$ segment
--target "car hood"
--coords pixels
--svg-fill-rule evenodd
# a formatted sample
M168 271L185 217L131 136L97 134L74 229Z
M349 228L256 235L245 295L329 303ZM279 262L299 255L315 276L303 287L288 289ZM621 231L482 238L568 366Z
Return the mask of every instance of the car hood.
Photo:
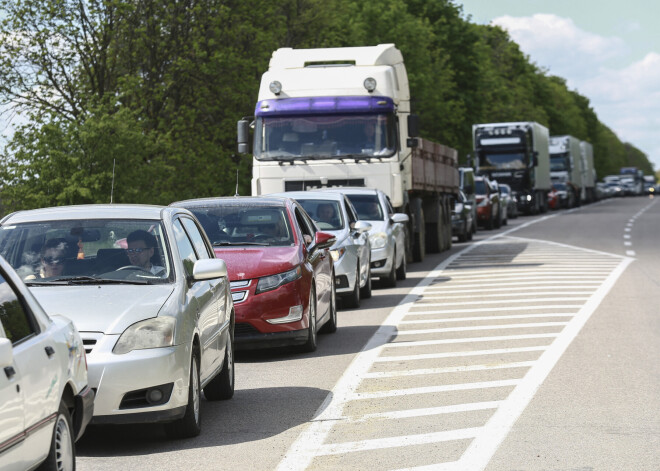
M333 250L350 244L348 238L350 231L347 229L343 229L334 231L330 230L323 230L323 232L334 235L336 239L336 241L330 249Z
M174 284L159 284L157 285L96 285L74 286L37 286L30 288L32 293L44 309L50 315L61 315L71 319L78 330L82 332L101 332L105 334L120 334L129 326L139 321L157 316L162 306L174 290Z
M369 230L369 234L375 234L381 232L387 233L388 223L387 221L379 220L365 220L373 227Z
M244 280L257 278L284 272L294 268L302 263L302 256L299 246L291 246L281 247L277 246L275 247L240 247L214 248L215 253L217 258L224 260L226 264L230 281Z

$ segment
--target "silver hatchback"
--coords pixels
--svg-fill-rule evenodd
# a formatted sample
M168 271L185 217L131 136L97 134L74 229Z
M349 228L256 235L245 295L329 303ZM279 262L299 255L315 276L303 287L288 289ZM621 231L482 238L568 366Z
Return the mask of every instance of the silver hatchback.
M225 263L216 258L208 239L193 214L182 208L136 205L88 205L40 209L13 213L0 220L0 252L21 276L47 313L67 315L79 330L87 353L89 385L96 390L93 424L163 422L170 437L188 437L200 434L200 401L202 388L208 400L229 399L234 390L233 330L234 312Z

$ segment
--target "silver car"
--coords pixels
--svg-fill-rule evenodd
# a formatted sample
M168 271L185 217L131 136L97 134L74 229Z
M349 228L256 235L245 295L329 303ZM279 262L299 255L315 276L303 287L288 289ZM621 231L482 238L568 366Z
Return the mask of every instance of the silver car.
M336 295L340 297L345 307L359 308L361 298L371 298L371 276L370 272L371 250L368 235L371 225L367 221L360 221L353 206L345 195L336 191L303 191L301 192L286 192L278 195L296 199L315 222L320 231L332 234L336 237L336 242L330 249L334 263Z
M355 188L342 188L342 192L348 197L356 210L359 219L369 222L372 227L369 232L371 251L371 275L380 279L381 284L388 287L395 287L397 280L404 280L406 276L407 265L406 260L406 233L405 224L410 219L405 213L395 213L387 195L379 189Z
M163 422L170 437L190 437L200 434L200 401L202 388L207 400L228 399L234 394L233 332L234 312L225 263L216 258L207 237L192 213L182 208L136 205L87 205L41 209L14 213L0 220L0 253L15 268L47 313L60 313L73 320L83 340L88 360L90 386L96 390L93 424Z

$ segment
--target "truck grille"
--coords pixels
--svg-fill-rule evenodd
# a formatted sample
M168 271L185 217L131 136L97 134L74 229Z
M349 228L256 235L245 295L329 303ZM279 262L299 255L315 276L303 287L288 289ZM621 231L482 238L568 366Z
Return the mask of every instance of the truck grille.
M326 184L324 184L319 180L291 181L285 181L285 191L303 191L329 187L364 187L365 183L364 179L336 179L334 180L328 180Z

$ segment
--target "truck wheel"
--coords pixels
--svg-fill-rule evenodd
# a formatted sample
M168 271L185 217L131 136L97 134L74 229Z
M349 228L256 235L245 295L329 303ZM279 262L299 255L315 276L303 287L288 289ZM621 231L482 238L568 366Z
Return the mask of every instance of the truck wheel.
M425 225L423 211L420 210L419 216L420 220L419 225L419 232L414 232L412 237L413 245L413 261L420 262L424 260L425 254Z
M71 417L68 409L64 401L61 401L59 407L56 419L48 455L45 461L39 466L38 471L44 471L75 470L75 447Z

